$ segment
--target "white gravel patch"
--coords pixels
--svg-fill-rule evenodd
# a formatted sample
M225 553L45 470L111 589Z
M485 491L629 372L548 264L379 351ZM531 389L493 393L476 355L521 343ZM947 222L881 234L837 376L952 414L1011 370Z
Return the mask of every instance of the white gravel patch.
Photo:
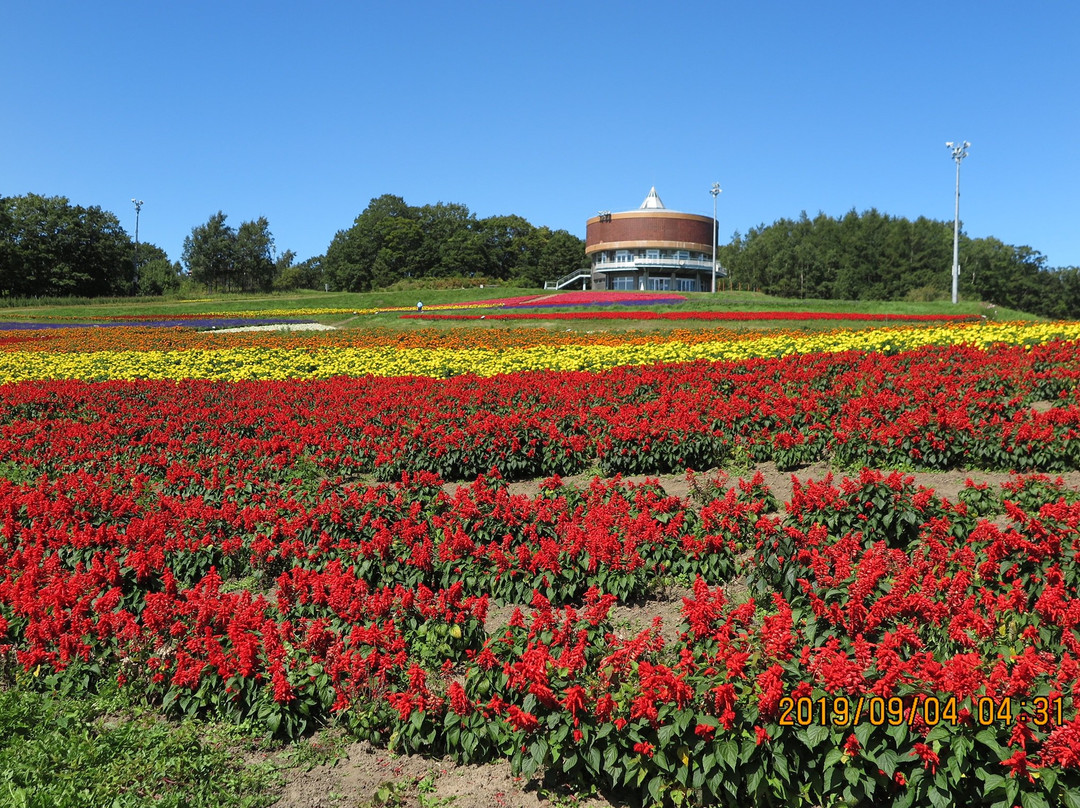
M287 323L283 324L262 325L219 329L209 329L210 332L215 333L262 332L260 331L317 331L336 330L334 326L317 323Z

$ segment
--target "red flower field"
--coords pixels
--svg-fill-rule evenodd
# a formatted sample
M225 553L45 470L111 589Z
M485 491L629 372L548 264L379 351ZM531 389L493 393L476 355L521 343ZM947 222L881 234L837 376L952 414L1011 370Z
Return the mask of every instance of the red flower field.
M933 347L887 355L863 352L618 368L596 373L539 371L486 378L343 378L273 382L39 382L4 385L0 408L0 672L7 687L85 688L115 679L169 716L214 717L253 723L286 740L333 721L357 738L468 763L506 758L524 776L541 771L646 803L697 804L1036 805L1079 804L1080 494L1049 475L1080 470L1080 365L1075 342L1035 346ZM824 460L846 472L796 478L789 500L779 504L760 477L694 476L694 500L672 497L654 482L631 484L618 476L769 464L795 472ZM617 630L612 611L673 584L688 588L674 633L659 624L629 636ZM991 469L1014 473L1001 489L971 483L951 502L894 469ZM535 494L514 494L508 480L544 479ZM489 634L489 610L508 606L509 618ZM581 487L561 479L589 471Z

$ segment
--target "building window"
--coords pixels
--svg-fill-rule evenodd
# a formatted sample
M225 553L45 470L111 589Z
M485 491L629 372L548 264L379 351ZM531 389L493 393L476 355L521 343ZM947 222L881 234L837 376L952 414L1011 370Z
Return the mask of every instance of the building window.
M630 252L626 250L620 250L616 252L616 262L627 262L631 260Z
M676 251L675 256L676 260L685 261L689 260L690 256L689 251L684 250Z
M634 279L630 276L624 276L622 277L616 277L611 280L611 286L612 290L630 291L634 290Z
M659 278L650 277L648 280L648 290L666 291L671 289L671 282L670 278L664 277L657 277Z
M697 282L693 279L688 279L680 278L676 280L677 286L677 291L684 292L693 292L697 291Z
M660 258L660 249L646 249L646 258L648 259L655 260Z

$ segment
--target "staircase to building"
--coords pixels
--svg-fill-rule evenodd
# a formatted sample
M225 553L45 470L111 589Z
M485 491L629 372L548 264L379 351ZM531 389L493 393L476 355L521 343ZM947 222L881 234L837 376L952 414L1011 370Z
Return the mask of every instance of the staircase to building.
M579 268L555 281L546 281L544 285L544 290L557 290L562 289L577 281L591 278L591 271L589 268Z

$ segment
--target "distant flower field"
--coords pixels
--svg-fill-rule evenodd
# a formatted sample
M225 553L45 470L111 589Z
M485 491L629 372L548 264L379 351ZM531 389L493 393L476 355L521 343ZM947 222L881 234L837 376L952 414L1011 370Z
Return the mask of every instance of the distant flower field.
M424 337L399 336L393 345L381 333L367 343L364 331L341 334L326 332L280 341L268 338L205 343L207 335L178 333L167 337L145 330L101 335L93 330L43 337L8 337L0 341L0 382L45 379L175 379L198 378L233 380L421 375L441 378L465 374L488 376L534 370L595 371L618 366L706 360L727 361L811 353L859 350L893 353L931 345L972 345L983 348L996 344L1034 345L1055 339L1080 339L1080 323L990 323L971 325L819 332L786 332L745 335L701 332L686 340L679 331L649 340L572 336L546 338L542 344L531 344L528 332L518 342L513 333L493 338L465 330L427 347ZM168 339L168 350L154 349L159 339ZM107 343L110 349L94 350Z

